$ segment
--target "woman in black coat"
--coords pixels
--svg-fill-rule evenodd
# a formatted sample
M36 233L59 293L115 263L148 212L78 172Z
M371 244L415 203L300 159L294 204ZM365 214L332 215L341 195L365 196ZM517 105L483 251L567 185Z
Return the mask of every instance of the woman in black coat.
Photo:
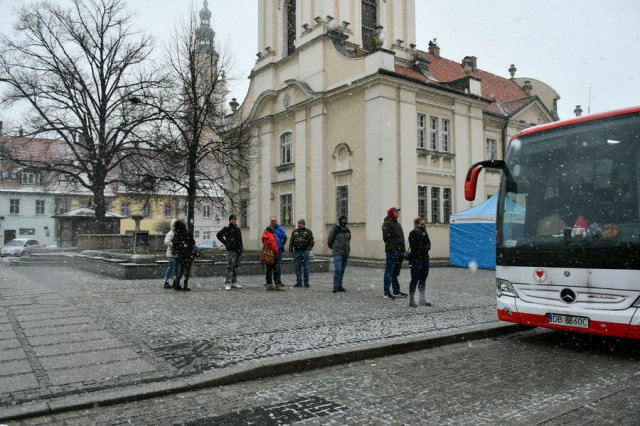
M194 254L195 240L189 232L185 222L181 220L178 220L175 225L175 231L172 243L173 253L177 258L176 273L173 284L174 290L190 291L191 290L188 286L191 265L194 259ZM180 280L184 274L184 287L180 287Z
M411 275L411 279L409 288L410 298L410 307L417 307L415 300L416 285L419 291L419 304L423 306L432 306L425 298L426 286L426 282L429 272L429 252L431 245L428 233L427 233L425 220L421 218L414 219L414 228L409 235L409 243L410 247L409 260Z

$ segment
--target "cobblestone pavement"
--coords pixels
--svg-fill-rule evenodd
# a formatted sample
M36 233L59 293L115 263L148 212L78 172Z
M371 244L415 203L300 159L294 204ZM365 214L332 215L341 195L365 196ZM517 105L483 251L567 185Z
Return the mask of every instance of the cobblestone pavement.
M482 324L495 324L494 271L433 267L428 282L428 297L434 307L409 308L407 298L390 301L382 299L382 269L348 267L345 278L346 293L331 293L332 273L312 274L310 289L288 287L286 292L266 292L260 275L239 277L240 290L224 291L222 278L194 278L191 283L193 291L187 293L164 289L158 280L118 280L64 267L11 267L0 262L0 420L4 410L46 411L55 408L55 401L79 395L95 395L117 389L201 376L250 361L277 359L285 355L307 355L329 350L416 336L427 336L462 330ZM404 269L401 275L402 288L406 291L410 274ZM284 283L294 283L294 276L284 275Z
M29 420L16 424L37 425L133 424L138 425L282 425L295 423L305 425L486 425L500 424L549 425L636 425L640 411L639 389L640 367L637 362L640 350L636 342L569 334L545 330L531 330L523 332L358 362L298 373L108 407L102 407Z

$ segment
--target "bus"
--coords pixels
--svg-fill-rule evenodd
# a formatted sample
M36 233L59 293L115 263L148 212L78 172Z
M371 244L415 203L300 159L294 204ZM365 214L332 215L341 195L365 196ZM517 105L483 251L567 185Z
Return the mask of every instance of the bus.
M497 315L500 320L531 326L635 339L640 338L640 106L535 126L525 130L511 138L504 160L488 160L473 164L465 177L465 199L474 201L479 172L486 168L502 170L498 200L496 223L496 269Z

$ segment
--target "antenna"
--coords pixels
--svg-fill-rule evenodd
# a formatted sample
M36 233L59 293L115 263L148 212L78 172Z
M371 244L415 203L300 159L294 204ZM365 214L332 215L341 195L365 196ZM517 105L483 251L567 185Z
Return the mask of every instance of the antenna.
M589 116L590 112L591 95L591 87L592 89L591 84L589 88L588 105L588 109L587 113Z

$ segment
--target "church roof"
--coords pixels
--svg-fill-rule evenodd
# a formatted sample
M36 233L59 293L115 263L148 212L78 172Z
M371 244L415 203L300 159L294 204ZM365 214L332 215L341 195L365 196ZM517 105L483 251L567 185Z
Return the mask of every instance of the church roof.
M433 78L430 78L415 68L400 65L396 65L395 69L396 73L434 85L452 88L462 92L454 83L465 78L474 78L481 81L481 97L488 101L484 109L488 112L502 116L511 116L539 98L532 96L527 96L521 87L514 81L475 67L471 72L465 72L461 63L431 53L417 50L418 56L428 61L427 69Z

